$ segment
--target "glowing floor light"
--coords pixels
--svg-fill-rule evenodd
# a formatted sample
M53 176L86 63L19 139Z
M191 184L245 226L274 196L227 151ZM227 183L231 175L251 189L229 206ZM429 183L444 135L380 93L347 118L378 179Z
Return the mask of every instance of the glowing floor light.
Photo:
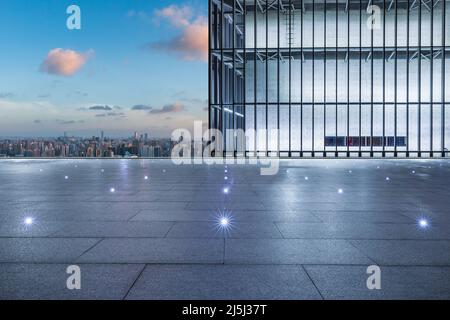
M226 194L230 193L229 192L229 188L227 187L226 187L223 189L223 193Z
M116 191L115 188L111 188L110 191L112 193L114 193Z
M386 177L386 181L390 181L390 177Z
M233 221L231 213L227 211L220 211L216 216L215 223L215 227L218 232L222 232L227 233L233 228Z
M33 218L29 217L25 218L24 222L26 225L30 225L33 224Z
M65 176L64 179L67 180L70 178L67 176Z
M344 192L343 189L338 189L338 193L341 194L345 193Z
M144 179L147 180L148 180L148 176L145 176Z
M220 221L220 225L224 228L228 227L229 223L229 220L226 218L222 218Z
M427 228L429 225L428 219L427 221L425 218L420 218L422 219L419 219L418 223L421 228Z
M309 180L309 177L305 177L305 180Z

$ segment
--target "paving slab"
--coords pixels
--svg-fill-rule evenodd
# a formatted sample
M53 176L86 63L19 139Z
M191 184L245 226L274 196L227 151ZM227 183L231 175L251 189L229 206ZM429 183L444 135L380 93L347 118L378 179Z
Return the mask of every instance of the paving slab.
M345 240L328 240L306 239L226 239L225 254L225 263L256 264L307 264L311 263L322 264L346 264L369 263L370 259Z
M98 263L199 263L223 263L224 241L221 239L171 239L167 238L161 239L140 238L128 239L113 239L109 238L102 241L95 247L81 256L77 261L81 262Z
M322 266L304 266L309 275L325 299L350 299L354 300L369 299L375 300L384 299L450 299L450 267L422 267L408 266L400 267L380 266L381 276L381 290L373 289L369 290L366 283L370 274L367 273L367 266Z
M114 264L103 265L97 264L80 264L76 265L80 268L80 282L81 286L80 290L69 290L67 287L67 280L70 275L66 272L69 264L0 264L0 299L13 299L50 300L87 299L114 300L123 299L144 267L144 265L132 264L133 265L120 264L122 265Z
M295 266L246 266L224 265L199 266L185 265L148 265L126 298L129 299L171 300L169 299L190 300L279 300L321 299L320 295L302 268Z

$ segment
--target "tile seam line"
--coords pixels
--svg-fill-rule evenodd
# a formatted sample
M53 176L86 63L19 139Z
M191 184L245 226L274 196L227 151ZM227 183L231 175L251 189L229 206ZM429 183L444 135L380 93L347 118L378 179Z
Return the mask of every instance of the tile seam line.
M351 240L343 240L346 242L351 246L354 248L361 254L369 260L373 262L376 265L380 265L374 260L376 259L371 258L369 255L362 251L363 250L357 247L357 246L353 244Z
M279 228L278 224L279 223L274 221L271 223L273 223L276 229L280 235L282 239L285 239L285 236L284 235Z
M291 264L283 263L278 264L268 263L264 264L264 263L257 264L253 263L228 263L224 264L220 262L200 263L195 263L183 262L177 263L171 262L160 262L156 263L142 262L81 262L80 265L138 265L159 266L256 266L270 266L274 267L281 266L294 266L325 267L367 267L368 264L359 263L353 264L339 264L333 263L329 264L319 263L289 263ZM450 264L425 264L421 265L415 264L406 265L398 264L388 264L385 263L377 265L381 267L404 268L446 268L450 269ZM11 262L0 262L0 265L65 265L72 262L38 262L15 261Z
M315 289L320 296L322 300L326 300L325 299L321 292L312 278L303 264L297 266L299 269L304 271L306 275L313 285Z
M281 240L293 240L320 241L324 240L335 241L385 241L400 241L409 242L413 241L420 242L450 242L450 238L442 239L428 239L424 238L418 239L408 239L400 238L402 239L382 238L284 238L286 237L278 238L266 238L244 237L231 237L227 236L217 237L176 237L154 236L148 236L144 237L140 236L79 236L40 236L32 237L10 236L0 236L0 240L17 239L30 239L34 240L45 239L97 239L103 240L116 239L114 240L127 239L163 239L184 240L188 239L193 240L218 240L226 238L233 240L259 240L263 241L274 240L272 241ZM167 221L172 223L176 223L178 222Z
M164 236L164 238L166 238L171 239L167 237L171 231L175 226L178 223L175 221L171 221L171 225L168 229Z
M102 238L97 241L91 246L87 249L74 259L75 263L76 262L85 254L94 248L104 240L104 238Z
M131 285L128 289L126 293L121 300L126 300L126 299L137 282L142 275L146 268L147 268L147 264L143 264L142 268L134 280Z
M128 218L126 221L129 222L131 222L134 217L135 217L143 211L143 209L138 209L136 213Z

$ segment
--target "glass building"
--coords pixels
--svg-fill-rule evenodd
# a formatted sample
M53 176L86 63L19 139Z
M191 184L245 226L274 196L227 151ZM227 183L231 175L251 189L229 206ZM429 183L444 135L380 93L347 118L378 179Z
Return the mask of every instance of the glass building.
M277 155L285 157L441 157L450 155L450 0L389 0L209 0L210 45L209 70L209 126L223 131L223 149L228 153L244 151L246 155ZM246 130L246 139L242 138L242 130Z

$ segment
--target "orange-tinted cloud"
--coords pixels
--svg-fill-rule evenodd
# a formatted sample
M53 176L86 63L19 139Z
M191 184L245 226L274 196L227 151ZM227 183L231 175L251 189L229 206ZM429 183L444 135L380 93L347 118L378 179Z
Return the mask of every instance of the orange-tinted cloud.
M175 104L171 104L165 105L162 109L158 109L152 110L149 112L152 114L159 114L172 113L176 113L181 112L185 110L185 106L182 103L178 102L173 103Z
M180 34L171 40L164 42L151 43L147 47L154 49L162 50L176 54L184 60L193 61L199 61L208 62L208 25L206 17L200 16L196 18L192 19L192 11L188 6L181 7L173 5L155 12L157 17L166 19L170 24L180 29Z
M56 48L51 50L50 50L47 56L40 66L40 71L45 73L62 76L69 76L73 75L81 69L85 64L89 58L93 56L93 51L89 51L85 53L80 53L76 51L67 49Z

